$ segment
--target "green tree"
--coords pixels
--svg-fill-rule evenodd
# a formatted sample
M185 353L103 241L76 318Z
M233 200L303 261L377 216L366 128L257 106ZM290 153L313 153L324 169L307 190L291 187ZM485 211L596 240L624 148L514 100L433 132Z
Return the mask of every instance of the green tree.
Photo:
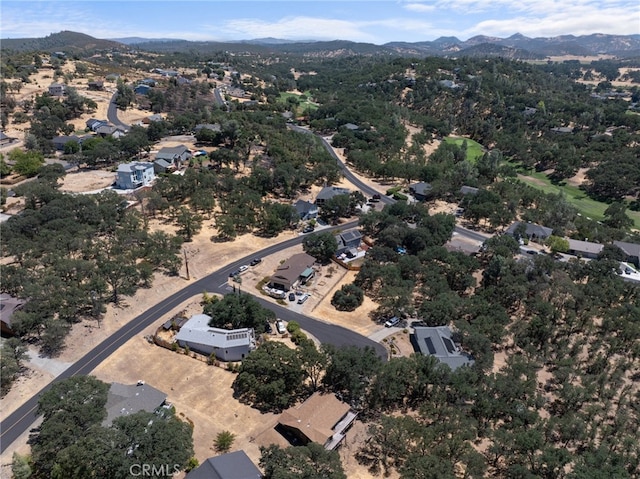
M31 177L37 175L44 163L44 157L41 152L33 151L25 152L19 149L14 149L9 154L9 160L14 162L13 170L20 175Z
M182 235L185 242L190 242L194 236L199 232L202 227L203 218L199 214L191 212L188 208L183 206L178 211L176 215L176 221L179 227L178 233Z
M263 307L251 294L227 294L220 300L216 299L204 304L203 313L212 317L209 326L229 329L248 328L253 328L258 335L264 332L266 323L275 321L275 313L269 309Z
M320 233L312 233L305 237L303 241L303 250L321 263L327 264L335 254L338 248L338 243L333 233L329 232L324 232Z
M14 479L28 479L33 473L31 465L30 456L24 456L20 455L14 451L12 458L11 470Z
M353 311L361 305L364 299L364 293L362 289L353 284L347 284L342 286L340 290L337 290L331 300L331 304L339 311Z
M296 479L300 478L313 479L346 479L338 453L334 451L328 451L321 445L310 441L306 446L290 447L285 448L275 445L260 448L261 453L260 464L265 473L265 479Z
M214 441L214 446L217 452L225 453L229 451L235 440L236 435L226 430L222 431L216 435L216 439Z
M0 394L3 396L8 392L16 378L18 377L23 369L23 362L27 357L27 347L17 338L10 338L2 342L0 357L0 381L1 389Z
M324 348L330 359L323 380L324 384L354 406L359 408L363 406L363 402L371 382L381 367L381 360L372 348L361 349L353 346L337 349L333 346L325 345Z
M547 239L545 243L551 250L554 253L566 253L569 249L569 243L567 239L563 238L554 235L550 235Z
M301 359L296 351L279 342L267 341L243 360L238 376L232 385L239 399L248 402L262 411L280 411L292 405L303 387L303 380L305 375Z

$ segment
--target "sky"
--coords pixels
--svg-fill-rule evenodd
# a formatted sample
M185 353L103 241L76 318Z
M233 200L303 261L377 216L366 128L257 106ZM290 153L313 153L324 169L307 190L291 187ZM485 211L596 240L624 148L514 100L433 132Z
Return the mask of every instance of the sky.
M640 2L636 0L361 0L298 0L294 1L264 0L189 1L161 0L106 1L98 0L16 1L0 0L0 38L38 38L64 30L79 32L103 39L131 37L158 38L176 38L188 40L234 41L271 37L289 40L344 40L382 44L393 41L413 42L434 40L442 36L456 36L462 41L479 34L503 38L519 33L531 37L549 37L568 34L579 35L598 33L627 35L640 33Z

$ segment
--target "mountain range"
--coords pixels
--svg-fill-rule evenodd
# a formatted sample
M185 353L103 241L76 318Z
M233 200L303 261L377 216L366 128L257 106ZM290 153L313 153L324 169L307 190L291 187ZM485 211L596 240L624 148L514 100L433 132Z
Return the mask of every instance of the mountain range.
M2 39L0 45L4 49L17 50L66 51L75 53L102 50L132 49L154 51L203 51L220 50L232 52L269 53L307 55L337 55L341 54L443 56L497 56L521 59L542 59L552 56L572 55L576 56L611 55L621 58L640 57L640 35L621 35L595 34L577 36L569 35L530 38L518 33L506 38L477 35L464 41L454 37L441 37L432 41L406 42L392 42L381 45L340 40L328 41L292 41L273 38L266 38L231 42L193 41L166 38L158 39L135 37L108 39L98 39L82 33L63 31L41 38Z

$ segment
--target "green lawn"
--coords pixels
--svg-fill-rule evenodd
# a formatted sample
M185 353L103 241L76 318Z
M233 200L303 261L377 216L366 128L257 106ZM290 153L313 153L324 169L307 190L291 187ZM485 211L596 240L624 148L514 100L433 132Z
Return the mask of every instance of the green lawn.
M604 212L608 206L606 203L600 202L588 197L586 193L576 186L564 184L560 185L552 184L549 178L543 172L527 172L519 175L519 179L530 186L548 193L558 194L562 192L570 203L583 215L596 220L602 220L604 217ZM634 220L634 228L640 228L640 212L631 211L627 210L627 215Z
M298 98L300 103L297 109L297 113L302 113L307 110L313 111L317 110L319 105L309 100L312 97L310 92L302 92L308 98L304 100L300 99L301 95L296 93L290 92L281 92L278 98L278 102L287 104L287 99L293 97Z
M467 143L467 159L470 163L475 164L480 157L484 154L484 149L481 144L478 143L473 140L466 138L449 136L444 139L445 142L454 144L458 146L462 146L463 142Z

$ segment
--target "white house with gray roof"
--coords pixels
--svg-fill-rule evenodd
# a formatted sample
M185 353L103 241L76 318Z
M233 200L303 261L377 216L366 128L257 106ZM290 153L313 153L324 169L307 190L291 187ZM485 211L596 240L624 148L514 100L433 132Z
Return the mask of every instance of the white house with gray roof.
M455 343L452 338L452 332L450 328L446 326L435 327L417 326L414 329L414 338L415 343L422 354L434 356L441 362L448 365L453 370L466 365L472 365L475 361L470 355L462 351Z
M217 358L224 361L240 361L256 347L255 334L252 328L229 330L208 326L212 318L204 313L193 316L182 326L175 339L182 348L187 347L191 350L209 356L214 353Z

